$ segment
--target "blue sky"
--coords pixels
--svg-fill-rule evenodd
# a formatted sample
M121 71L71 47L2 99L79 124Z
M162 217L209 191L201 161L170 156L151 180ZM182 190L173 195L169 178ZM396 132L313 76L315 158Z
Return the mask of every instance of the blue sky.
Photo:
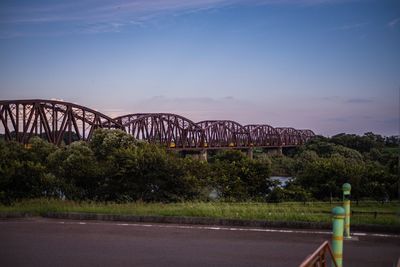
M232 0L159 0L105 1L83 0L74 2L70 1L0 1L0 99L40 98L59 99L88 106L111 116L137 112L169 112L181 114L195 121L206 119L231 119L243 124L254 123L266 123L275 126L292 126L298 128L311 128L317 133L328 135L344 132L361 134L370 131L386 135L399 134L400 49L400 1L366 0Z

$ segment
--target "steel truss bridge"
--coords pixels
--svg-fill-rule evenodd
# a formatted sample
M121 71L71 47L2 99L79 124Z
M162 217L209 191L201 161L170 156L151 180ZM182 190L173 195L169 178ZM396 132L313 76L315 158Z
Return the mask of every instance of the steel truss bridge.
M260 148L271 148L294 147L299 146L315 136L314 132L310 130L301 130L288 127L275 127L265 124L242 125L234 121L228 120L207 120L196 123L180 115L165 113L142 113L130 114L113 118L107 116L95 110L75 104L62 101L35 99L33 100L0 100L0 133L4 135L5 140L28 144L31 136L39 136L56 145L69 144L74 141L81 140L87 141L91 139L93 132L96 128L121 129L138 139L161 145L170 149L183 150L223 149L230 148L246 149L255 147Z

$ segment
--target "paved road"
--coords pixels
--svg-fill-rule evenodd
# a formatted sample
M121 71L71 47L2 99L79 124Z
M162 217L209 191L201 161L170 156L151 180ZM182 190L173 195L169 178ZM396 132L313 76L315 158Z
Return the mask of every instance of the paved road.
M87 221L83 222L46 219L36 219L12 220L0 220L0 266L185 266L298 266L303 259L317 248L324 240L329 239L330 235L322 232L318 233L304 232L285 232L270 230L237 228L229 230L209 227L154 224L156 225ZM376 236L361 236L358 241L345 241L345 266L354 267L360 266L391 267L400 255L400 237Z

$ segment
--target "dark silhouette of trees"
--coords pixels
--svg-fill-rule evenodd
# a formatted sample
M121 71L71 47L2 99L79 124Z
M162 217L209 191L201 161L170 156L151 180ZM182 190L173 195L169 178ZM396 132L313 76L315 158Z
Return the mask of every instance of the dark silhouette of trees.
M285 156L256 155L255 159L250 159L239 150L224 150L210 156L209 163L189 158L181 158L178 154L157 146L136 140L131 136L120 130L96 129L90 142L78 141L66 146L57 147L37 137L32 138L28 145L0 140L0 201L6 204L22 198L53 197L77 200L112 201L120 202L131 201L145 201L172 202L190 200L208 201L212 199L235 201L268 201L273 202L290 201L329 200L341 198L341 185L346 182L352 183L352 195L355 200L366 198L384 202L398 197L399 143L398 137L384 137L367 132L364 136L340 134L330 138L318 137ZM281 185L270 179L271 175L294 177L287 185Z

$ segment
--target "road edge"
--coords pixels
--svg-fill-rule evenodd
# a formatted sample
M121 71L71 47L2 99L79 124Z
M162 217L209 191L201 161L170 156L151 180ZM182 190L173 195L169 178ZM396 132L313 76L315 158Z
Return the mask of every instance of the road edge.
M107 214L69 212L48 212L40 214L40 216L46 218L77 220L88 220L111 221L129 222L152 223L182 224L195 225L209 225L243 227L268 228L310 229L331 229L331 224L322 222L280 221L253 220L235 219L229 219L202 217L172 216L151 216L129 215ZM351 230L378 233L385 233L400 234L400 226L368 225L352 225ZM0 219L26 218L38 216L34 214L26 212L0 212Z

